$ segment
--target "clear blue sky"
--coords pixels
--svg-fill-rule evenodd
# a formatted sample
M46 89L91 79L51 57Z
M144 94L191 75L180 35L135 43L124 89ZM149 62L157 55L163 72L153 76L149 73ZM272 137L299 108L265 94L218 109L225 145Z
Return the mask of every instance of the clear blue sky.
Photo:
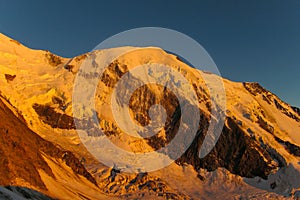
M186 34L198 41L208 52L216 63L223 77L236 81L253 81L258 82L292 105L300 106L300 1L296 0L236 0L218 1L214 0L200 1L169 1L157 0L145 1L139 0L119 1L111 0L107 1L45 0L0 0L0 31L32 48L49 50L59 55L69 57L84 53L95 47L98 43L115 34L125 30L139 27L152 26L170 28Z

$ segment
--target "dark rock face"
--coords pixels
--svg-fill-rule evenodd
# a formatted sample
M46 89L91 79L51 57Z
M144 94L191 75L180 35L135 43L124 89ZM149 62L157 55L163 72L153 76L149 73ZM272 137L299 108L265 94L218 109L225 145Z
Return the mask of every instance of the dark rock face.
M175 110L179 105L179 103L174 93L167 88L162 86L157 86L159 90L155 93L150 90L151 84L149 84L141 87L134 91L134 92L131 97L129 104L130 109L136 113L136 115L134 119L143 126L145 126L149 124L150 118L148 113L151 106L157 104L162 105L165 109L167 113L167 118L166 123L170 123L170 120ZM159 94L164 95L163 96L163 100L156 98ZM168 101L164 100L164 99L168 99Z
M261 95L262 95L264 101L265 101L270 105L274 103L274 104L278 110L279 110L284 114L289 117L297 121L298 122L300 122L299 114L299 112L300 110L294 107L291 107L299 116L296 115L290 112L287 108L283 106L284 102L283 102L275 95L269 92L258 83L252 83L244 82L243 84L246 90L247 89L252 95L256 96L260 94ZM289 106L289 107L291 106L287 105L285 106Z
M263 100L266 101L270 106L272 104L272 100L271 102L270 98L271 100L270 95L267 95L263 94L262 97L263 95Z
M71 70L75 67L72 65L68 64L63 67L70 72L74 72Z
M271 125L267 122L260 116L258 116L258 120L257 122L260 126L262 128L268 132L272 134L274 133L274 129L272 125Z
M51 53L52 52L47 51L46 55L46 59L47 59L49 64L55 67L56 66L60 65L61 64L62 64L61 58L60 57L56 55Z
M274 136L276 140L277 141L285 146L285 149L290 153L296 156L299 156L300 158L300 147L287 141L285 141L275 136Z
M5 79L6 77L7 82L12 81L16 78L16 75L5 74Z
M256 82L252 83L244 82L243 84L244 86L252 95L257 96L259 94L267 93L269 92L258 83Z
M63 161L77 174L81 175L96 185L97 185L96 181L95 180L91 174L87 171L83 165L75 156L72 152L68 151L64 151L62 155L61 156Z
M77 158L70 151L66 151L43 139L35 133L30 130L23 121L15 116L10 109L6 107L4 103L0 100L0 116L2 120L0 122L0 140L1 144L0 149L0 185L11 185L16 178L21 178L32 185L42 189L46 189L44 184L39 175L38 169L41 169L46 172L49 176L55 178L52 171L42 156L42 153L56 159L62 159L75 173L83 176L93 183L97 184L93 178L87 171Z
M282 168L283 167L287 167L287 163L283 156L275 149L271 147L260 137L259 140L260 146L271 156L273 160L277 161L278 165L278 167Z
M118 81L128 70L126 65L122 65L120 64L116 61L116 62L111 63L105 70L102 75L100 80L108 87L109 87L113 88ZM113 74L113 76L109 75L112 74Z
M55 109L47 105L42 105L34 103L33 108L39 116L41 120L45 123L49 125L53 128L68 129L75 129L76 127L74 122L73 117L69 116L68 115L56 112Z
M233 119L227 118L227 125L224 126L222 133L216 145L212 151L205 157L201 159L199 158L197 148L198 150L203 141L203 131L200 130L195 140L191 146L187 151L177 162L181 163L185 162L193 165L196 170L203 168L212 171L219 167L223 167L227 169L231 172L239 175L243 177L253 177L258 176L263 178L267 178L268 174L276 167L269 164L273 161L270 155L264 152L262 148L252 139L243 132L239 127ZM267 161L260 155L263 154Z
M291 106L294 111L300 116L300 108L292 106Z
M38 115L39 115L39 119L44 123L49 125L53 128L68 129L66 130L77 129L85 129L89 130L88 135L91 136L95 136L93 137L99 136L100 131L95 127L93 119L89 120L80 120L66 114L57 112L54 108L48 105L44 105L38 104L34 103L36 104L33 104L33 108ZM55 103L60 105L60 109L63 110L65 107L61 99L53 97L55 98L52 99Z
M287 110L289 109L287 109L280 104L280 102L275 99L274 98L274 102L277 108L278 109L282 111L280 112L282 112L287 116L297 121L298 122L300 122L300 118L292 113Z

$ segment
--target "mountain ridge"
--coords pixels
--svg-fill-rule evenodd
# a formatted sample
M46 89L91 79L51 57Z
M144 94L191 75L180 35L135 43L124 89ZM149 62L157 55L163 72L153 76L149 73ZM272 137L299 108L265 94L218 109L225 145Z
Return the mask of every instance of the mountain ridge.
M161 62L184 74L196 92L201 113L199 129L193 142L186 152L169 167L179 170L189 166L193 169L189 173L197 177L197 183L204 185L202 192L206 191L209 174L216 172L222 174L219 169L224 169L233 176L232 180L239 182L237 188L243 188L251 193L250 189L256 192L255 187L268 193L289 196L296 195L300 187L297 181L289 181L290 173L298 178L300 168L298 162L300 140L299 109L291 106L257 83L238 83L223 79L224 87L226 91L226 120L220 137L216 145L205 158L199 159L198 151L203 142L209 121L217 116L211 116L212 107L210 93L202 76L208 77L212 79L217 76L213 74L198 72L179 60L173 55L169 54L158 48L145 48L125 47L134 51L121 56L106 69L100 78L96 100L96 109L100 125L105 131L105 135L115 144L123 148L138 152L152 151L168 144L172 139L172 134L176 134L179 113L176 109L178 105L176 98L171 91L167 92L157 87L147 85L135 92L130 107L131 113L136 113L134 120L138 123L144 125L150 122L148 112L152 104L160 102L168 108L168 125L159 134L148 140L137 140L127 136L118 128L109 109L110 105L108 100L116 83L129 71L135 66L140 65ZM119 195L133 195L132 191L137 190L144 195L147 190L152 191L150 196L161 194L163 198L167 198L168 191L177 197L187 198L191 195L168 186L173 184L162 181L167 178L166 174L158 172L149 173L145 178L137 176L124 174L118 171L122 165L112 169L108 169L99 163L85 148L77 134L73 123L72 102L72 92L75 76L79 75L91 80L93 76L80 70L80 66L88 59L94 56L98 60L104 59L108 54L123 50L122 48L99 50L71 58L63 58L45 51L36 50L32 51L4 36L0 36L0 80L1 84L0 91L11 106L11 110L16 109L15 115L19 113L28 127L43 138L73 153L76 158L85 160L85 166L95 179L95 183L108 195L115 193ZM154 190L159 183L165 185L168 190ZM88 127L92 127L87 121L82 123ZM116 188L125 186L118 193ZM139 84L137 78L132 84ZM243 178L242 184L237 176ZM247 182L248 178L252 178L252 182ZM128 95L124 92L118 95ZM144 187L146 183L152 186ZM113 188L107 189L107 184ZM88 132L94 133L92 128ZM197 199L197 195L190 197ZM125 184L129 185L126 190Z

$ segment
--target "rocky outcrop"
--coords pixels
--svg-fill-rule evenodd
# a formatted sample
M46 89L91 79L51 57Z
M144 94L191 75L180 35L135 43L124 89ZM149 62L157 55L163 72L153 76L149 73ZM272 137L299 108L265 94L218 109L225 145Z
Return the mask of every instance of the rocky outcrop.
M175 190L169 187L167 182L158 177L152 176L147 173L129 174L122 173L118 170L113 168L114 169L109 169L104 172L99 178L99 186L105 193L110 194L116 195L120 197L123 197L127 199L135 197L138 193L138 197L142 199L146 195L151 195L155 200L155 196L165 199L171 199L188 200L192 198Z
M272 134L274 133L274 129L272 125L270 125L266 120L265 121L263 117L259 116L258 117L258 118L257 122L261 128L262 128L268 132Z
M235 121L230 118L227 118L227 122L223 129L222 133L216 145L210 153L205 157L201 159L199 158L197 148L198 150L204 139L203 135L204 131L200 129L195 140L191 146L183 156L177 161L179 164L184 163L188 163L193 165L196 170L203 168L212 171L219 167L223 167L227 169L234 174L237 174L243 177L253 177L258 176L263 178L267 178L271 171L277 167L272 164L272 157L261 148L259 144L244 133L242 129L237 125Z
M16 77L16 75L5 74L5 79L6 77L7 82L13 81Z
M275 104L277 109L278 109L282 112L287 116L297 121L298 122L300 122L300 118L291 112L286 108L281 105L280 101L279 101L275 99L274 98L274 102Z
M284 145L286 150L290 153L296 156L299 156L300 158L300 147L296 145L289 142L290 141L285 141L275 136L274 135L275 139L275 140Z
M256 82L250 83L252 82L244 82L243 84L246 90L247 89L252 95L257 96L259 94L266 94L269 92L258 83Z
M43 170L49 176L55 178L51 169L43 157L44 154L51 158L60 160L72 169L75 174L83 176L91 182L96 184L94 179L87 171L77 158L76 158L72 152L64 150L45 140L29 129L25 123L14 115L10 109L6 107L2 100L0 100L0 116L2 120L0 122L0 140L1 144L0 149L0 175L0 185L11 185L15 183L16 179L21 179L27 182L31 185L46 191L45 186L39 174L39 170Z
M39 119L44 123L52 127L52 128L56 128L70 130L80 129L84 129L88 130L88 135L91 136L96 137L102 135L101 130L100 132L96 126L95 128L95 123L91 120L80 120L66 114L62 113L58 111L53 107L49 105L43 105L34 103L32 107L39 116ZM56 98L52 98L56 101L60 104L60 100ZM105 134L110 135L115 133L111 132L110 134L108 130ZM62 109L66 106L61 106Z
M48 51L47 50L45 56L48 61L49 64L55 67L56 66L60 65L61 63L62 65L62 61L60 57Z
M105 70L100 78L101 81L108 87L114 87L115 85L118 81L128 70L126 65L118 63L116 60L115 62L111 63Z
M287 104L283 102L274 94L273 94L264 88L258 83L254 82L255 83L245 82L243 84L246 90L250 93L255 96L260 95L262 95L264 101L266 101L269 105L274 104L278 110L279 110L284 114L289 117L297 121L298 122L300 122L299 112L296 112L300 110ZM298 115L298 116L291 112L290 112L288 108L292 108Z
M74 129L76 128L73 117L67 115L62 113L57 112L54 108L48 105L43 105L35 103L32 107L34 107L33 108L39 116L40 120L49 125L53 128L68 129Z
M293 106L290 107L300 116L300 108Z

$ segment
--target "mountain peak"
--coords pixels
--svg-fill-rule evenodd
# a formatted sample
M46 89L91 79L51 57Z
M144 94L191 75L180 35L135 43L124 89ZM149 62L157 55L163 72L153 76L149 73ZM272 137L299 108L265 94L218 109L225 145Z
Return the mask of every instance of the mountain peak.
M22 115L23 125L29 128L44 139L71 152L83 161L85 165L93 175L100 189L111 195L127 195L148 190L156 195L170 195L167 188L172 188L172 194L190 191L191 198L196 199L209 190L211 182L216 179L212 174L225 170L224 176L234 181L234 186L229 184L229 188L233 188L236 195L246 188L252 194L262 190L282 194L291 193L300 186L292 180L291 176L300 177L300 170L298 158L300 150L300 124L299 109L294 108L286 103L257 83L238 83L223 79L224 87L226 91L226 121L219 139L211 152L205 158L199 158L199 150L206 135L208 124L217 117L218 113L212 114L217 106L213 107L208 87L202 76L213 78L218 75L202 73L182 62L175 56L155 47L140 48L136 47L122 47L110 49L98 50L70 59L59 57L47 51L32 50L1 34L0 39L0 91L10 109L15 111L15 116ZM129 94L127 82L114 97L113 90L126 73L138 66L145 66L145 72L150 69L152 63L160 63L173 69L182 75L192 87L198 98L198 107L201 112L199 126L196 135L187 151L169 167L177 170L153 172L130 175L123 173L118 169L129 167L127 160L123 160L118 163L114 163L113 169L108 169L97 161L85 147L82 139L75 130L73 110L73 92L75 80L79 77L88 82L95 80L99 81L95 93L95 108L83 107L79 112L96 114L92 117L97 117L101 128L105 135L98 135L99 126L92 121L84 120L80 121L82 127L86 128L86 137L107 138L116 145L132 152L145 153L160 149L170 143L180 124L181 113L179 108L176 94L167 88L152 84L146 84L140 87L141 82L132 72L133 87L138 86L134 94ZM133 137L120 128L112 113L112 97L122 99L127 95L131 95L130 105L126 106L134 122L143 126L150 123L149 111L152 105L159 104L163 106L167 112L166 122L156 135L142 139ZM104 64L106 68L102 74L82 70L81 64L89 59L95 59L87 63L96 68ZM88 174L73 155L69 162L78 167L77 172ZM52 161L45 158L41 165L32 170L46 168ZM107 151L108 158L123 157ZM35 177L39 184L43 186L45 180ZM171 80L178 80L169 73L165 76ZM118 58L110 63L105 62L114 57L121 54ZM253 178L251 183L247 183L245 177ZM52 176L50 168L44 175ZM229 191L221 189L217 191L225 194ZM218 186L223 189L223 182L219 181ZM122 112L118 118L126 119ZM175 86L180 87L182 83L177 81ZM175 182L181 182L180 188L176 186ZM99 152L106 152L104 145ZM4 142L6 130L2 134ZM87 176L95 184L93 177ZM183 181L186 176L192 179ZM78 95L85 98L84 93ZM88 181L92 187L97 187ZM172 181L164 182L163 179ZM188 183L193 180L193 185ZM159 187L163 183L164 187Z

